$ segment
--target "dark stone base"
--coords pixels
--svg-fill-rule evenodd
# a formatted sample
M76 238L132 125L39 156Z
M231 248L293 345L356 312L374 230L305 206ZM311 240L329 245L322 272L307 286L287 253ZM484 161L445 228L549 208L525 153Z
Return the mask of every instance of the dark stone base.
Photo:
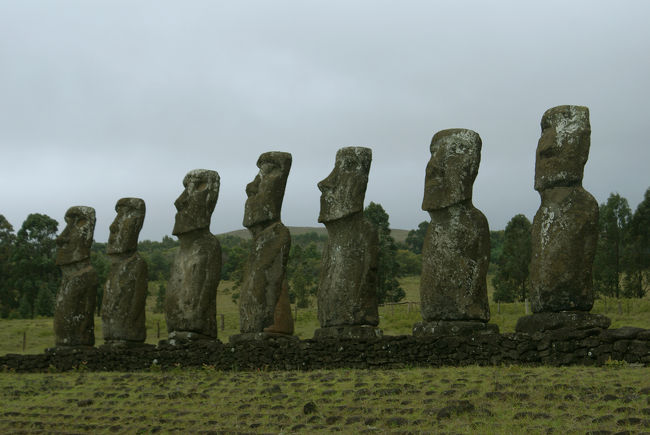
M418 322L413 326L413 336L444 336L457 335L490 334L499 334L499 327L495 324L491 324L478 321L435 321L431 322Z
M611 323L611 319L603 315L580 311L564 311L555 313L537 313L519 318L515 328L516 332L532 334L534 333L554 330L568 328L579 330L590 329L594 328L607 329Z
M198 333L189 331L172 331L168 336L168 340L161 340L161 343L172 345L190 343L200 341L214 341L218 339L216 337L212 337Z
M314 337L315 340L336 338L337 339L375 339L383 337L383 332L381 329L374 326L366 325L348 325L344 326L340 326L321 328L315 330Z
M86 351L96 349L92 346L79 345L75 346L57 346L50 348L45 348L45 353L55 355L57 354L62 355L67 355L72 354L81 353Z
M144 342L123 340L106 340L103 345L99 346L100 349L112 350L117 349L138 349L153 348L156 346L149 344L145 344Z
M230 336L229 339L230 344L235 344L244 342L257 341L280 340L299 342L301 340L297 337L292 335L266 332L258 332L256 333L243 333Z

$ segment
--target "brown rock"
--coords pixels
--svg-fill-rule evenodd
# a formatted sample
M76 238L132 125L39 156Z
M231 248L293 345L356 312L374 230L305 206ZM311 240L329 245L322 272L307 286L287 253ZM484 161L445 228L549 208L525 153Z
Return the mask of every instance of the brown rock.
M102 304L102 333L106 343L119 342L135 342L142 343L146 338L145 313L145 306L148 282L148 270L146 261L136 252L138 236L143 224L145 215L145 204L143 200L138 198L122 198L117 203L115 208L117 215L110 227L110 234L107 248L107 252L111 266L104 288L104 294Z
M272 325L264 329L264 332L271 333L292 335L294 331L294 325L289 298L287 284L285 279L277 304L276 304L274 312L274 321Z
M472 205L472 186L477 174L480 161L481 140L478 134L470 130L452 129L439 132L433 137L431 144L431 157L426 170L423 209L429 211L431 221L424 241L422 255L422 270L420 290L422 315L425 322L446 321L474 321L487 322L490 318L486 279L490 251L489 228L485 216Z
M324 252L318 292L318 316L321 328L360 325L376 326L379 321L377 303L377 270L378 238L377 229L363 217L363 204L372 155L371 149L358 147L341 148L337 153L335 167L331 174L317 185L322 192L319 222L324 222L328 232L328 242Z
M165 316L170 339L212 339L217 337L216 310L216 293L220 278L221 264L221 249L217 238L209 232L210 218L216 204L219 188L219 176L216 171L204 170L193 170L188 173L183 182L185 189L175 203L177 211L173 234L179 236L180 246L173 263L165 301Z
M95 211L92 207L77 206L69 208L65 215L66 227L57 239L57 251L56 262L62 269L62 279L55 303L54 322L55 340L56 346L94 346L94 314L96 303L96 293L98 282L97 274L90 262L90 248L92 244L95 222Z

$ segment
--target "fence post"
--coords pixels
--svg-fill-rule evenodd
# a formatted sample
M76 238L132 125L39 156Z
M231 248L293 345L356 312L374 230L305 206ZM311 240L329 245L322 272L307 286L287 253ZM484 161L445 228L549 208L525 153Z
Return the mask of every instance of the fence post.
M225 329L225 316L224 314L220 314L221 328L222 331L226 330Z
M158 320L157 322L157 337L159 340L160 336L160 325Z
M22 347L22 351L24 352L26 348L26 331L23 331L23 336Z
M500 302L497 302L497 310L499 315L501 311L500 308Z
M528 315L529 313L529 301L527 297L525 300L525 315Z

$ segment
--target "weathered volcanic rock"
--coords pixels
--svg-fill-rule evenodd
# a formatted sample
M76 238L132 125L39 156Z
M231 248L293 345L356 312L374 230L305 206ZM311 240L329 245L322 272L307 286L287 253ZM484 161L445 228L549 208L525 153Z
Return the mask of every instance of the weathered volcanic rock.
M431 157L426 170L424 198L422 208L430 213L431 221L426 233L422 253L422 270L420 290L422 315L425 322L446 321L474 321L487 322L490 318L486 279L490 250L489 229L486 217L472 205L472 186L478 172L480 160L481 140L478 134L470 130L460 129L451 129L435 133L431 143Z
M219 189L219 176L216 171L204 170L193 170L188 173L183 182L185 189L175 203L177 211L173 234L179 236L180 246L171 268L171 274L166 294L165 307L166 321L170 339L212 339L217 337L216 312L216 295L221 269L221 249L217 238L209 232L210 218L217 201Z
M328 177L320 182L318 186L322 193L319 221L324 223L328 231L328 242L324 252L318 292L318 316L321 328L347 326L378 325L379 320L377 302L377 272L378 238L377 229L363 217L363 203L372 156L371 149L358 147L341 148L337 153L335 167Z
M542 118L541 125L542 131L536 152L535 181L535 190L540 191L556 187L580 186L582 182L584 167L587 161L590 147L590 132L589 111L587 107L566 105L552 108L546 111Z
M138 198L121 198L116 205L117 215L110 228L110 234L107 249L107 253L111 264L109 273L105 284L102 305L102 333L106 343L117 342L129 342L142 343L146 339L145 308L148 280L148 270L146 261L136 252L138 236L143 224L145 215L145 204L143 200Z
M532 228L532 252L530 268L530 287L531 305L533 312L589 311L593 305L592 267L597 242L598 220L598 205L595 199L580 186L550 188L541 192L541 205L534 218Z
M580 311L566 311L560 312L537 313L519 318L516 325L516 331L532 334L538 332L548 331L566 328L579 329L586 329L597 328L606 329L611 325L611 321L607 316Z
M244 277L240 293L240 331L244 333L261 332L267 327L274 325L274 318L276 310L282 291L286 291L286 266L288 259L291 242L289 231L281 222L277 222L265 228L253 238L249 255L244 271ZM293 321L291 320L285 331L276 331L288 334L293 333ZM291 319L290 307L287 314ZM289 303L287 296L285 304ZM285 317L287 311L285 306Z
M535 189L540 192L541 204L534 218L532 228L532 257L530 267L530 293L533 312L589 311L593 305L592 269L598 234L598 203L581 185L584 165L587 160L590 142L589 113L587 107L573 106L560 106L548 110L541 119L542 134L538 144L535 179Z
M246 186L247 198L243 224L251 231L253 238L251 248L244 271L244 277L240 293L240 331L244 334L266 332L278 334L293 334L294 328L286 280L286 269L291 243L289 231L281 222L281 209L286 183L291 166L292 159L291 154L280 152L266 152L259 157L257 164L260 171L253 181Z
M54 320L55 342L57 346L94 346L94 314L96 303L96 293L98 282L97 273L90 263L90 248L92 244L95 222L95 211L92 207L77 206L69 208L65 215L66 227L56 240L58 248L56 262L62 269L62 281L55 301Z

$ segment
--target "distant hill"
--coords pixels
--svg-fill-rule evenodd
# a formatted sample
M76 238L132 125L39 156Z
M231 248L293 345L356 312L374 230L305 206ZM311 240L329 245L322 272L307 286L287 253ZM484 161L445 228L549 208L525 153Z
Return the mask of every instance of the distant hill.
M314 232L320 235L327 235L327 231L324 226L316 227L298 227L288 226L291 235L299 235ZM241 229L219 234L222 235L229 235L246 239L250 239L252 234L246 229ZM408 234L409 230L397 229L392 229L391 234L396 242L404 242Z

